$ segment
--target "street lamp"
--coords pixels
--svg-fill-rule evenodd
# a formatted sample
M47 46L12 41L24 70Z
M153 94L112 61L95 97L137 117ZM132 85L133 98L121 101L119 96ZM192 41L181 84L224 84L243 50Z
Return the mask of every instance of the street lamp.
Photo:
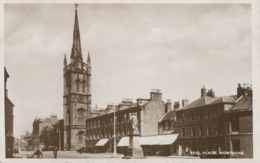
M114 157L116 157L116 121L115 110L115 106L113 103L114 113Z

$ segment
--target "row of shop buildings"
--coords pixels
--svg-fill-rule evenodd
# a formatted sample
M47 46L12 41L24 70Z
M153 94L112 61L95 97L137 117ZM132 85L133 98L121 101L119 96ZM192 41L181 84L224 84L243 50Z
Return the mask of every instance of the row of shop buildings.
M114 138L116 139L118 152L124 152L124 149L128 147L128 136L130 127L129 116L133 113L138 117L138 126L140 133L141 139L140 143L145 153L149 155L160 155L199 156L203 154L213 153L224 153L230 157L241 157L252 158L253 156L252 98L252 88L246 85L241 86L239 83L236 95L216 97L215 92L211 89L207 91L204 86L201 90L201 94L199 98L189 103L185 98L181 103L175 101L173 105L169 99L166 103L162 100L162 93L158 90L152 90L148 99L137 99L135 103L128 99L124 100L118 105L108 105L105 110L93 110L93 114L86 121L86 147L95 149L101 152L106 152L113 151L114 143ZM117 128L114 135L114 126Z

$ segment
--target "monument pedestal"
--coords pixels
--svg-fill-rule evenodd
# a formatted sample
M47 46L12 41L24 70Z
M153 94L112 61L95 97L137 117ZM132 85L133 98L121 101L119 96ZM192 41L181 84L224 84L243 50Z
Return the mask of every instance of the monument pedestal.
M140 134L138 133L130 133L129 136L129 148L128 146L127 150L125 154L125 157L122 158L126 159L137 159L146 158L143 155L143 151L141 146L140 145Z

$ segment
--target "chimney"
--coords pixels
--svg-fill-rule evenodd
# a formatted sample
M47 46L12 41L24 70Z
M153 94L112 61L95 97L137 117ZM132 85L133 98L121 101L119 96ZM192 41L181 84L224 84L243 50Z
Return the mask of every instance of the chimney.
M243 89L240 83L238 83L237 94L237 98L239 98L242 94L243 96Z
M207 96L214 97L215 97L215 92L211 89L209 89L207 95Z
M162 99L162 94L160 90L158 89L152 89L150 93L150 99L154 101L161 101Z
M180 108L180 104L179 101L175 101L177 102L174 102L174 110L176 110Z
M251 85L247 87L248 92L248 96L251 97L252 97L252 85Z
M206 90L205 86L202 86L201 91L201 97L205 97L206 95Z
M165 109L165 113L166 113L173 110L172 105L172 103L170 99L168 99L166 105Z
M188 99L183 99L182 102L182 107L186 106L188 103Z
M248 88L247 84L243 84L243 95L246 97L248 97L248 92L249 94L248 89Z

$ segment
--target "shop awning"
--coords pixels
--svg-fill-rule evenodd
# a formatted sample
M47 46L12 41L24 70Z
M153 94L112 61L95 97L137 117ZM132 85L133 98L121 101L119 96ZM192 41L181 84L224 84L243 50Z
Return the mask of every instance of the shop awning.
M178 136L178 134L168 134L166 135L161 135L149 136L145 136L140 138L140 145L169 145L173 144L176 140ZM117 146L121 147L125 146L129 146L129 137L122 137L117 145Z
M119 147L124 147L129 146L129 137L122 137L117 145Z
M159 145L160 141L160 136L143 136L145 137L141 137L140 144L141 145Z
M172 134L168 135L164 135L164 136L160 142L160 145L169 145L173 144L176 140L178 136L178 134Z
M96 144L95 146L104 146L108 141L108 139L100 139Z

